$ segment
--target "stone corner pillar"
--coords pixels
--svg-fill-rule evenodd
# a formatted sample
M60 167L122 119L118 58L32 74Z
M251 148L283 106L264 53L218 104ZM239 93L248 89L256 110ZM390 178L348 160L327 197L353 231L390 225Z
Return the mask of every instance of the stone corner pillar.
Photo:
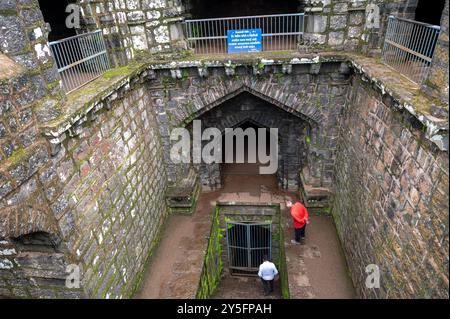
M435 50L430 70L427 78L422 85L421 89L444 105L444 106L448 111L449 97L449 1L447 0L442 14L441 23L441 30Z
M327 11L325 7L331 5L331 0L324 0L318 1L310 0L306 0L304 8L305 16L305 32L304 36L306 44L310 45L314 45L321 46L326 44L327 40L327 34L326 36L328 21L328 16Z

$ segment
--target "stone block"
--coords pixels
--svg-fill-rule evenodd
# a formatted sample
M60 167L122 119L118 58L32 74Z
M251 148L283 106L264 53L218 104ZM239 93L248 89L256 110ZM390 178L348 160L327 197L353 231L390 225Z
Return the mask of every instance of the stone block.
M347 25L347 15L337 15L335 16L331 16L330 19L330 29L333 30L339 30L344 29Z
M330 32L328 35L328 45L333 46L338 46L343 44L344 42L344 32L340 31L342 32Z

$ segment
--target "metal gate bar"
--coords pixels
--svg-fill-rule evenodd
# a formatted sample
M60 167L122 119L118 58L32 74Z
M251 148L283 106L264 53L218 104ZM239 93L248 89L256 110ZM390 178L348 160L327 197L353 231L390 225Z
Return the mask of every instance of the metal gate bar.
M216 54L227 53L227 32L230 30L255 29L261 29L263 41L263 51L296 50L298 45L302 40L305 27L305 17L304 13L294 13L292 14L283 14L218 18L187 20L184 23L184 30L189 47L195 50L195 54Z
M434 52L440 32L440 27L436 25L432 25L412 20L404 19L389 15L388 24L382 54L382 61L386 64L395 69L409 78L416 83L421 84L426 79L431 65Z
M270 259L272 256L272 223L238 222L227 222L226 225L227 244L228 250L229 268L232 275L241 275L252 276L257 275L257 271L259 270L259 266L262 262L263 255L267 254ZM266 232L262 231L266 228Z

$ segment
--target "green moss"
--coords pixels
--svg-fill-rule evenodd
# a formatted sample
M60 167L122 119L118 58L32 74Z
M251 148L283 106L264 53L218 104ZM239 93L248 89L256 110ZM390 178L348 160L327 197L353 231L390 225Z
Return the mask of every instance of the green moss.
M414 107L415 110L420 114L430 114L432 105L438 106L442 105L442 103L438 98L432 97L431 97L427 94L421 90L418 90L414 95L411 101L411 103ZM444 106L441 107L445 108Z
M166 89L171 85L175 84L175 81L172 77L168 76L167 76L162 79L162 83L165 89Z
M0 11L0 15L5 16L11 16L15 15L14 16L18 15L18 14L17 10L13 9L3 9L1 10Z
M223 271L223 263L221 259L222 253L222 247L221 243L224 236L225 229L220 227L220 210L217 206L214 211L212 219L211 234L209 240L200 282L196 295L196 298L201 299L205 299L210 298L219 284L222 271Z
M9 156L8 160L12 165L17 164L23 161L28 154L29 156L29 153L24 150L26 149L21 148L17 150L14 150L10 157Z
M280 83L284 76L285 75L281 72L278 72L274 74L275 77L278 83Z
M127 66L115 68L108 71L103 74L103 77L106 79L110 79L114 78L118 76L125 75L131 71L130 67L128 64Z
M283 299L289 299L290 297L288 274L286 259L285 244L284 246L285 239L284 241L283 222L279 206L278 209L278 219L279 223L278 236L279 253L278 260L278 265L280 277L281 293Z
M142 285L143 280L152 262L155 253L157 248L161 242L162 236L166 228L164 221L163 226L156 228L159 229L150 247L143 270L137 275L134 281L131 286L131 291L127 292L129 299L133 299L140 290ZM167 211L166 216L170 215Z
M183 69L182 72L182 76L181 81L186 81L189 77L189 71L187 69Z
M48 89L51 90L55 89L55 88L59 87L60 84L59 81L54 81L56 82L49 83L47 86Z

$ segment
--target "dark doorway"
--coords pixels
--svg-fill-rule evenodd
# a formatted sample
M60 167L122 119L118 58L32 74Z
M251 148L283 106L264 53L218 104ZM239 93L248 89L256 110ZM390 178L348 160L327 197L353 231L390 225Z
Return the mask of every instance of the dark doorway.
M44 18L44 21L50 24L51 30L49 37L49 42L59 40L70 37L76 35L76 30L73 28L66 28L66 19L70 13L66 13L66 9L69 4L76 3L76 0L38 0L40 8Z
M35 233L26 234L13 239L13 241L17 247L21 250L29 251L27 250L46 252L57 252L60 241L60 239L55 235L44 232L33 232Z
M234 129L241 128L245 133L249 129L254 131L256 135L256 144L251 143L250 138L246 136L244 140L244 154L243 152L244 163L239 163L237 155L240 150L236 149L238 145L236 136L233 139L233 149L231 150L226 147L226 134L224 134L222 147L223 153L222 164L223 162L223 172L225 175L230 174L259 175L259 169L261 164L259 162L259 142L261 139L265 140L265 155L270 154L270 134L269 130L249 120L248 120L234 127ZM226 163L226 155L232 150L233 158L233 163ZM265 129L264 134L258 130L262 128ZM251 160L256 158L256 162Z
M445 0L436 0L432 1L426 0L419 0L418 3L415 14L415 20L418 21L434 25L440 25L442 13L445 5Z
M263 261L264 256L272 257L272 225L265 223L249 223L227 222L227 234L228 252L230 271L232 275L241 275L252 276L257 275L259 266Z
M301 12L301 5L299 0L285 0L281 1L271 0L247 0L244 5L241 0L230 0L223 2L207 0L190 0L192 18L196 19L245 16L266 15Z

